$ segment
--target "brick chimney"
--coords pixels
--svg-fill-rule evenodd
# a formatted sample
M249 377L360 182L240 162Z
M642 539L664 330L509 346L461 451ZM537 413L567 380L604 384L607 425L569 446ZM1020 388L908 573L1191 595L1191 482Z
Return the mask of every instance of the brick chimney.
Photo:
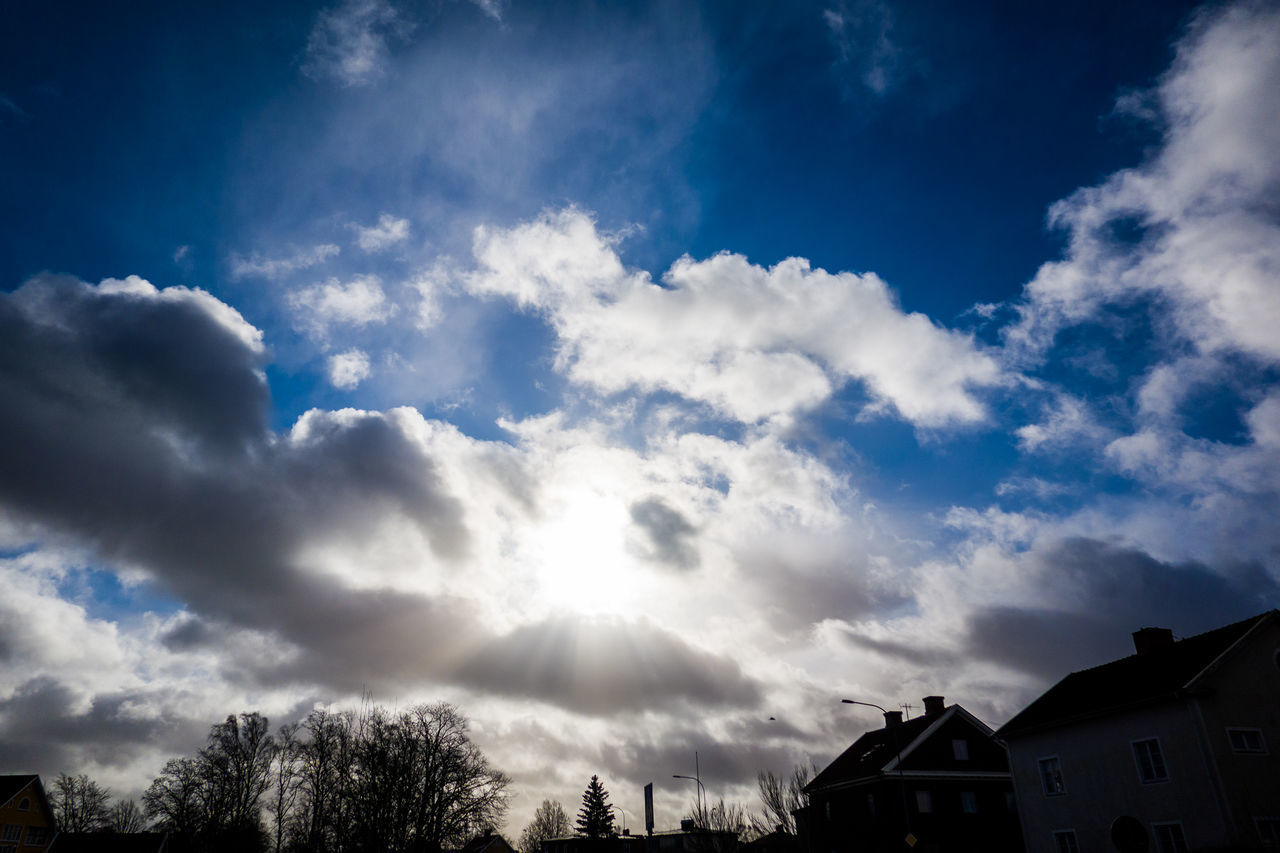
M895 727L902 723L902 711L884 711L885 725L886 729Z
M944 713L945 709L944 696L925 696L923 701L926 718L934 718Z
M1170 646L1174 643L1172 629L1157 627L1144 627L1132 633L1136 654L1140 656L1146 655L1156 650Z

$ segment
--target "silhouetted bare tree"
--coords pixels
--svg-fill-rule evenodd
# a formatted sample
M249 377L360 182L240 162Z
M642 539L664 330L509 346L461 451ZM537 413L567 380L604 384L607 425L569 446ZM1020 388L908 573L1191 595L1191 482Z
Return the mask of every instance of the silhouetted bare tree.
M335 714L318 709L303 723L299 740L299 793L288 848L317 853L356 851L418 851L461 846L474 835L499 824L505 814L508 777L492 768L468 735L466 718L449 704L422 705L394 715L378 707L365 708L358 714Z
M107 827L110 831L118 833L132 833L141 832L146 829L147 823L142 810L134 800L123 800L118 802L109 809Z
M275 853L280 853L284 848L285 837L289 821L299 797L301 777L301 748L297 735L300 725L292 722L283 726L277 732L271 772L271 792L266 806L272 817L272 848Z
M160 828L173 834L180 844L194 838L202 832L205 822L205 784L199 760L193 758L169 759L161 772L144 794L143 801L145 812Z
M699 853L725 853L736 849L738 842L751 840L759 834L754 827L752 818L745 806L737 803L728 803L722 798L713 804L696 800L690 804L689 816L698 828L711 831L704 836L689 839L688 848ZM726 839L720 833L734 833L733 840Z
M757 776L759 793L764 815L752 818L754 826L759 835L767 834L779 830L795 836L797 829L793 813L807 804L803 789L816 772L814 765L796 764L789 776L779 777L769 771L760 771Z
M49 789L49 801L60 832L90 832L104 828L108 823L108 810L109 792L86 775L71 776L61 772Z
M523 830L517 846L519 853L539 853L543 841L572 834L572 827L562 806L558 801L548 800L543 801L540 807L535 812L532 820Z

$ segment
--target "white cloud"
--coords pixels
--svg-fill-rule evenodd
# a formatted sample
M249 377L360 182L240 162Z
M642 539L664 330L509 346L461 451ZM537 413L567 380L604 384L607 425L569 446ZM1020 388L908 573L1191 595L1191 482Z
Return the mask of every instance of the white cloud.
M1008 331L1009 343L1034 357L1044 352L1060 328L1090 320L1110 304L1145 296L1158 297L1157 309L1199 353L1245 353L1271 361L1280 361L1280 288L1275 287L1275 270L1280 268L1280 229L1274 217L1274 199L1280 186L1280 64L1280 9L1266 4L1241 4L1202 12L1178 48L1177 59L1154 92L1166 130L1163 144L1146 164L1114 174L1100 185L1080 190L1051 209L1051 222L1067 230L1071 241L1065 259L1044 265L1027 287L1022 321Z
M382 213L376 225L368 227L353 226L357 233L357 243L365 252L379 252L407 239L409 235L410 224L407 219L395 217L387 213Z
M294 272L316 266L339 254L341 248L332 244L320 244L307 249L299 250L290 256L282 258L268 258L256 252L248 258L233 254L230 259L231 276L234 280L254 276L274 280L284 277Z
M812 408L850 378L864 381L873 398L872 410L893 410L918 426L982 421L987 414L973 391L1007 382L996 361L969 336L937 326L923 314L902 312L889 288L875 274L829 273L794 257L767 269L727 252L699 262L685 256L668 270L660 287L644 273L625 270L610 241L584 213L569 208L508 230L478 229L474 251L481 267L464 280L473 294L500 294L549 315L560 339L558 365L574 381L604 393L667 390L709 405L722 414L749 423Z
M1108 431L1097 423L1085 400L1063 393L1058 393L1049 408L1047 418L1039 423L1025 425L1015 430L1020 448L1026 451L1046 450L1052 448L1060 448L1083 441L1099 441L1108 437Z
M374 275L355 276L344 284L336 278L289 293L288 302L297 314L302 325L315 339L324 340L331 325L362 326L383 323L391 316L395 308L387 299L378 277Z
M355 388L365 379L371 375L371 366L369 356L360 349L353 348L344 352L331 356L328 361L329 381L336 387L346 390L351 390Z
M405 37L411 26L387 0L347 0L340 5L323 11L319 14L308 39L303 71L314 78L333 78L346 87L368 86L385 75L389 51L388 40Z

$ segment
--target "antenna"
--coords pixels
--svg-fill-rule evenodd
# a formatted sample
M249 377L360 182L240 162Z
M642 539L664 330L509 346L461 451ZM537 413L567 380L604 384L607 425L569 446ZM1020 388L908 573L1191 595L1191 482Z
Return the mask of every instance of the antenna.
M911 719L911 711L918 707L908 703L899 704L905 713L905 717L907 720Z

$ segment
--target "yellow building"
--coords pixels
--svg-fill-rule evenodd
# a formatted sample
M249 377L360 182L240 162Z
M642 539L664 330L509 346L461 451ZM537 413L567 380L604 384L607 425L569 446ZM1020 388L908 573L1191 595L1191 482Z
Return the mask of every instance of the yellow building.
M55 820L38 775L0 775L0 853L33 853L46 850L55 833Z

